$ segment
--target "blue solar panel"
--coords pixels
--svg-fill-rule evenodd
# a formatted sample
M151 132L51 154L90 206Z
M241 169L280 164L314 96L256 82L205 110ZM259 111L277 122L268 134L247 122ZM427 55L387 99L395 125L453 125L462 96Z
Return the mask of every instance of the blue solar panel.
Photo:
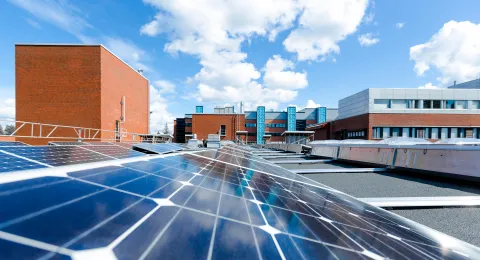
M184 148L177 145L172 146L171 144L163 143L154 143L156 144L148 143L139 143L141 144L136 144L132 147L136 150L144 152L155 153L159 154L182 150Z
M49 145L62 146L88 146L91 144L84 142L75 142L73 141L69 142L65 142L55 141L53 142L49 142Z
M114 145L108 145L104 146L96 145L91 145L87 147L84 147L84 149L90 150L98 153L118 159L134 157L139 156L143 156L146 154L141 152L140 152L130 149Z
M92 162L104 161L113 159L112 157L108 157L76 146L24 146L18 147L1 147L0 149L7 152L39 162L52 166L58 166L76 164Z
M319 186L300 182L287 178L286 174L275 175L276 168L271 168L269 174L202 157L189 155L179 155L68 173L68 177L43 177L0 185L0 240L0 250L0 259L13 255L22 257L31 252L32 257L42 257L48 253L72 256L83 250L96 249L88 258L97 259L113 254L119 259L156 259L160 258L193 259L231 259L235 258L276 259L305 259L324 258L329 259L432 258L464 259L467 254L471 259L480 257L479 249L431 230L393 214L362 202L342 193ZM37 249L41 244L50 246Z
M28 145L22 142L16 141L0 141L0 147L7 146L28 146Z
M0 173L8 172L12 171L27 170L32 169L43 168L47 167L47 166L26 160L12 155L6 154L0 151Z

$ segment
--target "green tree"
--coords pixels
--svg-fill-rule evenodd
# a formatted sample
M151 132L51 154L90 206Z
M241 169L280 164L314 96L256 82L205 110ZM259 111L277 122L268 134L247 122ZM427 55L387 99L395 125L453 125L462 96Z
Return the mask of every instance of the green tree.
M5 128L4 133L5 131L5 135L9 135L13 133L15 130L15 126L13 125L6 125Z
M3 128L1 124L0 126L0 135L4 135L5 134Z

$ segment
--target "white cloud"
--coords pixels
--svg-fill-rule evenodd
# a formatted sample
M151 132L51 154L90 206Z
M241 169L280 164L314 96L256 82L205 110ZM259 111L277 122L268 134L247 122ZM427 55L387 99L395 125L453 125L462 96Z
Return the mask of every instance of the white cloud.
M397 22L399 23L395 23L397 24L395 25L397 29L401 29L405 26L405 22Z
M275 55L268 60L265 66L265 74L263 78L264 83L266 87L274 89L300 89L304 88L308 85L307 76L306 72L301 73L288 70L289 69L294 69L294 63L288 60L282 59L280 55Z
M379 38L375 38L372 33L365 33L367 34L363 34L358 37L358 40L361 46L365 46L366 47L371 46L377 44L380 40Z
M369 24L373 21L375 17L375 13L371 12L369 13L366 15L365 15L363 20L365 24Z
M160 88L158 90L158 92L161 94L171 93L175 93L176 85L166 80L158 80L153 83L156 87Z
M475 24L468 21L462 22L450 21L443 26L437 33L432 36L430 40L425 43L414 46L410 48L410 59L415 62L414 70L419 76L424 74L433 67L441 74L437 79L441 85L451 84L455 80L461 82L474 79L480 71L480 24Z
M150 133L157 133L158 131L163 132L166 123L167 123L171 133L173 133L173 121L175 118L168 110L168 100L162 97L160 91L152 85L150 85L150 111L152 112L150 115Z
M300 2L304 8L302 13L299 18L299 27L293 30L283 43L287 51L296 53L299 60L316 60L320 57L323 61L329 53L340 53L339 42L343 40L349 35L355 32L358 26L361 22L368 4L368 0L338 0L334 1L326 0L304 0Z
M80 40L85 43L91 43L92 39L84 34L84 29L92 27L81 17L83 16L79 9L63 0L7 0L11 3L27 11L39 19L52 24L76 36Z
M430 82L422 86L417 87L420 89L437 89L440 87L436 86L435 86Z
M0 103L0 117L1 119L5 119L14 120L15 118L15 99L11 98L9 98Z
M31 25L33 27L39 29L41 28L40 24L36 21L30 18L27 18L25 19L27 23Z
M305 106L305 108L314 108L321 107L321 105L316 103L312 100L308 100Z
M146 56L146 52L132 43L126 40L120 38L106 37L102 37L106 47L109 49L116 55L120 58L125 61L132 66L136 70L140 69L146 72L151 72L152 70L150 67L144 64L143 60L147 59Z

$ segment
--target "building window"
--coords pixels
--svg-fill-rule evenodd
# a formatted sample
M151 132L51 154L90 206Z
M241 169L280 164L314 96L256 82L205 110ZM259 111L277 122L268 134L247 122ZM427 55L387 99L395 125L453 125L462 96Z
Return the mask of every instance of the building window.
M476 100L474 101L472 101L472 109L480 109L480 101Z
M391 100L391 108L394 109L405 109L409 108L409 101L407 100Z
M448 138L449 130L448 128L441 128L441 134L440 138L443 139L444 139Z
M445 108L448 109L455 109L455 101L451 100L446 100L445 103Z
M432 108L431 103L432 103L431 100L423 100L423 109L430 109Z
M220 135L223 136L227 135L226 134L226 125L221 125L220 131Z
M434 100L432 101L433 105L433 109L441 109L441 100Z
M391 129L391 133L390 136L393 137L400 137L401 135L401 128L396 127L392 127Z
M415 109L419 109L420 107L420 100L414 100L414 107Z
M381 110L390 108L390 100L386 99L375 99L374 102L374 109Z
M249 123L251 124L245 124L245 127L250 128L255 128L256 126L256 124L255 124Z
M372 138L375 139L379 139L383 138L383 128L381 127L374 127L372 131Z
M185 127L192 127L192 123L185 123Z
M455 108L458 109L467 109L467 101L455 101Z
M439 139L439 129L437 128L432 128L431 131L431 137L429 138L434 139Z
M465 131L465 137L468 138L474 138L474 129L472 128L466 128Z

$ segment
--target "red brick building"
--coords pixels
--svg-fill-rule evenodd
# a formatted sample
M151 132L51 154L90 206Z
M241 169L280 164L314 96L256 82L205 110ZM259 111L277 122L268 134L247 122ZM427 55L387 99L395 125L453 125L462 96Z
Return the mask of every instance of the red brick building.
M148 133L149 109L149 83L147 79L104 47L100 45L34 45L22 44L15 47L16 94L16 120L21 121L99 129L115 131L119 129L130 132L144 134ZM45 144L54 139L30 138L16 138L18 140L33 144ZM75 132L71 129L56 129L53 136L76 137ZM103 139L117 138L113 133L102 132L95 136ZM17 136L30 136L31 129L18 129ZM46 136L51 131L52 127L43 126L42 136ZM34 129L35 135L39 135L41 129ZM22 125L17 123L17 128Z

